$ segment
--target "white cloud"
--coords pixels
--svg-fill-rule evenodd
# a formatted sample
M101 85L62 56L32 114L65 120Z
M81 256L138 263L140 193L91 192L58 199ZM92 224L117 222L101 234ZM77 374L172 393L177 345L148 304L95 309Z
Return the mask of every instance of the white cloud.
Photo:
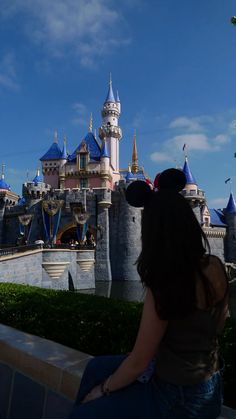
M181 128L185 129L189 131L202 131L203 129L203 128L199 121L199 118L191 118L184 116L180 116L182 117L179 117L170 122L169 127L177 129L177 128Z
M15 59L13 53L9 52L3 56L0 62L0 87L1 87L7 88L13 90L18 90L19 89L19 85L16 80Z
M222 145L230 142L230 137L226 134L221 134L217 135L216 137L214 137L213 141L217 144Z
M72 107L75 112L76 116L74 117L72 122L76 125L87 125L89 124L88 113L87 107L83 104L78 102L74 104L73 105Z
M209 151L216 151L218 147L219 146L212 145L209 140L207 136L204 134L199 134L201 133L197 134L188 134L178 135L172 138L167 141L166 146L171 150L175 149L182 150L185 143L186 144L190 150Z
M227 204L228 200L228 198L218 197L220 198L216 198L209 201L208 206L218 208L225 208Z
M236 134L236 121L234 118L229 124L229 129L231 133L232 134Z
M150 159L154 162L160 162L169 161L167 162L173 161L173 157L168 153L162 152L154 152L150 155Z
M24 28L30 40L42 46L48 50L52 56L61 57L69 53L79 56L81 64L85 66L90 66L96 62L96 58L106 53L112 52L117 47L130 41L129 37L125 35L127 28L123 16L113 7L114 3L103 0L56 0L52 1L44 0L14 0L14 8L11 1L2 0L0 18L7 19L21 13L26 17Z

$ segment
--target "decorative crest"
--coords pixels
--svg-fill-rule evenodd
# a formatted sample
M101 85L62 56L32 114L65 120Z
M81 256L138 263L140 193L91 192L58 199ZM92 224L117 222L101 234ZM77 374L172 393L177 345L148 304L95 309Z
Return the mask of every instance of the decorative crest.
M64 200L60 200L52 199L52 198L48 200L43 200L42 203L43 208L50 216L54 216L59 210L63 205L64 204Z

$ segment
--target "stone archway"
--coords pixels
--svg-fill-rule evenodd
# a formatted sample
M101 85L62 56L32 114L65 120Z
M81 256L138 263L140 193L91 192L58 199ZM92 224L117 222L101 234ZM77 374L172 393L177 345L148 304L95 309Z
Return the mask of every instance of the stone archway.
M77 241L76 224L74 223L68 223L70 224L66 224L63 228L58 231L57 238L57 242L59 242L67 244L71 242L71 240Z

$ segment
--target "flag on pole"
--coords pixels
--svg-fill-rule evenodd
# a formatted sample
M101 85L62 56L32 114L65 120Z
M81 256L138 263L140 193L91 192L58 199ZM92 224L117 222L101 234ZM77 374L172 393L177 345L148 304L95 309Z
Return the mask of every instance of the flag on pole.
M232 179L230 178L229 178L225 180L225 184L226 184Z
M186 144L184 144L182 150L183 152L185 150L186 146Z

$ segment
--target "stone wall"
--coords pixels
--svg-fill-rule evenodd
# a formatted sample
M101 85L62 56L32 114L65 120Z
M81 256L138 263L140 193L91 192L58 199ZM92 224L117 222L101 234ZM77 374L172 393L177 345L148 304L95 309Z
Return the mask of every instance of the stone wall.
M139 208L135 208L127 204L125 197L125 188L121 188L114 192L113 191L112 200L113 204L110 210L110 252L111 260L112 280L139 280L135 263L141 251L141 218L142 210Z
M92 357L89 355L66 347L60 344L34 336L0 324L0 419L67 419L72 409L84 370L87 364ZM221 419L235 419L236 415L236 411L223 406Z
M94 265L95 261L94 250L77 250L40 249L8 256L0 257L0 282L9 282L32 285L46 288L61 289L67 290L70 289L76 289L78 290L95 288L95 282Z
M79 387L81 377L85 367L91 356L87 354L67 348L62 345L31 335L27 334L6 326L0 324L0 419L67 419L70 412Z

